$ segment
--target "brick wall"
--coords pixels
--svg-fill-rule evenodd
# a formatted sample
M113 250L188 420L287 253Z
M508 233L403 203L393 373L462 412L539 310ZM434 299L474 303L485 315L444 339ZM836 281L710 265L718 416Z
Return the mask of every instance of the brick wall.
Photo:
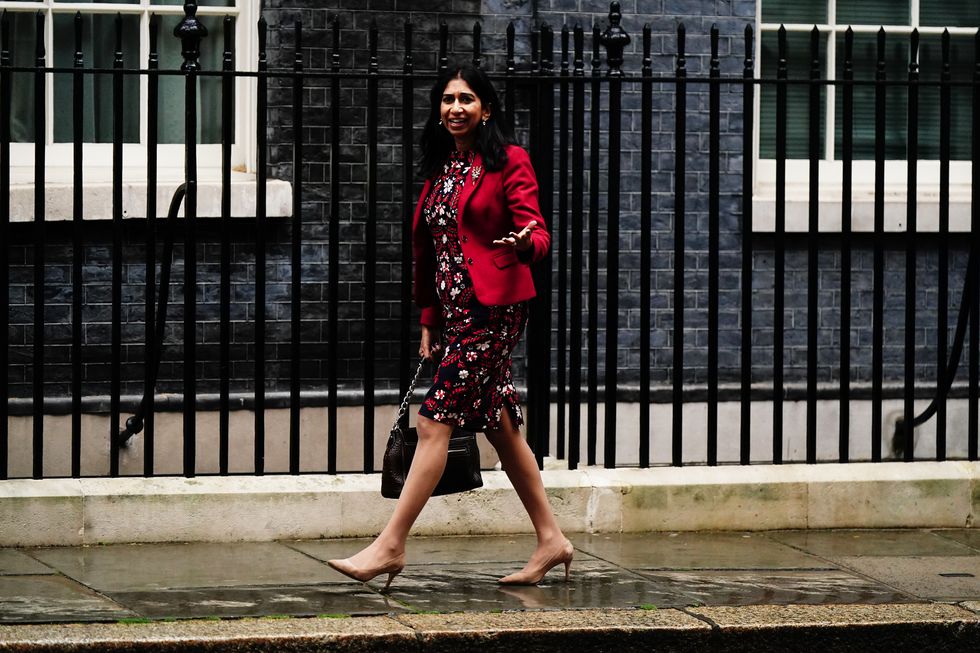
M345 388L360 389L363 364L365 245L366 85L361 81L344 82L341 126L341 208L338 216L329 213L329 97L323 80L309 80L304 91L304 353L304 387L321 388L329 366L335 365ZM373 21L379 29L379 63L382 70L401 70L404 19L414 23L414 66L419 75L435 71L439 21L449 26L451 59L470 59L473 22L483 25L484 67L493 72L504 71L504 31L511 20L517 29L518 68L530 67L529 30L543 22L556 28L556 50L562 24L586 28L586 74L591 73L591 27L607 25L607 3L584 0L334 0L323 3L272 0L266 3L270 68L292 65L294 20L304 22L304 60L310 71L329 68L332 40L330 24L336 17L342 26L342 69L364 70L368 62L368 30ZM708 29L719 26L722 75L738 75L742 69L744 25L754 20L755 2L740 0L629 0L622 2L623 26L632 38L623 68L633 78L640 70L643 22L652 25L654 73L667 73L673 69L678 21L686 24L689 75L707 75ZM381 81L379 111L379 166L376 287L379 386L388 386L396 379L400 305L402 204L401 87L395 81ZM690 85L688 100L686 235L687 286L685 379L703 384L707 375L707 91L704 85ZM669 383L672 348L674 101L672 84L655 87L653 174L653 383ZM722 93L720 360L722 382L738 380L741 243L741 91L736 85ZM640 117L638 87L627 83L624 99L620 252L620 358L622 386L637 385L640 353L638 347ZM106 225L94 225L86 234L86 395L107 393L108 289L109 233ZM290 230L287 221L271 221L267 235L269 389L284 389L288 381L289 259ZM70 233L67 226L51 229L48 257L49 395L67 394L70 305ZM254 300L254 226L243 217L233 233L233 392L251 389ZM16 395L30 396L32 274L29 226L13 229L11 365L7 372ZM125 393L139 392L142 375L142 297L144 225L127 223L124 286ZM840 237L820 236L818 380L832 382L838 375ZM786 380L792 384L806 378L806 237L789 236L786 263ZM204 224L200 249L199 374L204 391L217 389L217 226ZM754 377L757 382L772 378L773 238L754 235ZM871 377L872 249L868 236L854 237L852 320L853 376L865 382ZM901 380L904 362L904 236L887 237L885 379ZM917 377L931 382L935 369L937 239L922 237L919 264ZM289 89L271 82L269 100L270 174L292 180L291 98ZM328 222L340 221L340 360L327 361L325 347ZM178 247L172 320L159 389L180 390L180 352L181 253ZM962 242L952 243L951 322L955 319L966 256ZM427 79L416 82L415 127L425 119ZM518 96L518 135L527 144L527 98ZM605 133L599 167L606 170ZM600 294L600 328L606 318ZM600 291L606 282L600 268Z

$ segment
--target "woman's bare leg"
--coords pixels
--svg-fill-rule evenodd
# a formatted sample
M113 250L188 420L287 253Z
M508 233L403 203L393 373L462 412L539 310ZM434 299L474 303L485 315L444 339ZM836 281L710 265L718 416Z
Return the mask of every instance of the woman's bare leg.
M416 423L419 440L408 475L394 511L384 529L370 545L347 560L353 566L365 570L377 568L404 554L406 541L411 528L438 483L446 464L449 439L454 427L420 416Z
M537 536L537 547L523 570L528 570L538 568L555 558L556 554L564 550L567 541L555 517L547 497L539 469L534 455L520 431L513 423L508 408L502 411L500 428L486 431L487 438L497 451L503 468L514 487L531 520Z

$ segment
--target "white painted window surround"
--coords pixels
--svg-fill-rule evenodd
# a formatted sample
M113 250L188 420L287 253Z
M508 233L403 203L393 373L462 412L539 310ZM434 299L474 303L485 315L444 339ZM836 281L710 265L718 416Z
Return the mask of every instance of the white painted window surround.
M824 158L819 161L819 231L833 233L842 230L842 186L843 162L834 158L835 86L827 86ZM753 194L753 232L773 232L776 224L776 160L760 158L759 136L761 93L755 94L755 126ZM792 159L786 161L786 232L804 232L809 231L809 160ZM888 159L885 163L884 229L890 232L906 231L908 194L907 189L908 161ZM918 182L916 188L917 230L923 232L939 231L940 166L938 160L920 160L917 164ZM874 231L875 164L873 160L855 160L853 164L852 229L856 232ZM969 232L971 228L972 161L950 161L950 231ZM846 31L850 25L836 23L836 0L821 0L828 3L828 23L817 25L821 32L822 48L826 48L825 75L836 70L836 36ZM907 34L917 28L921 34L941 34L944 29L919 25L919 0L910 0L910 24L886 26L888 34ZM761 36L763 32L776 32L781 25L774 23L763 23L762 6L767 0L756 0L756 29L760 37L755 40L756 77L761 75ZM813 24L784 24L788 32L811 32ZM977 30L973 27L953 27L948 29L952 35L974 35ZM851 25L855 32L878 32L878 25Z
M149 17L151 13L175 17L184 15L182 4L161 4L147 0L132 0L128 3L0 0L0 10L40 12L45 16L47 66L54 66L53 21L57 14L117 13L139 16L140 32L139 66L145 69L149 50ZM235 83L236 131L232 154L232 216L255 215L256 161L255 125L256 83L254 78L238 78ZM71 220L73 211L72 143L54 142L53 74L47 75L45 169L45 220ZM108 143L85 143L83 159L83 217L87 220L103 220L112 218L112 145ZM145 218L147 193L146 156L147 119L146 110L140 110L139 141L123 144L123 205L125 218ZM197 16L235 17L235 60L238 70L252 71L256 69L257 39L256 29L260 0L236 0L233 6L198 6ZM11 143L11 185L10 202L12 222L34 221L35 185L34 173L35 143ZM197 145L198 171L198 217L220 217L221 172L221 153L219 144ZM175 189L184 181L184 144L159 144L158 149L157 216L165 216ZM267 183L267 215L272 218L291 215L291 185L286 181L269 179ZM146 76L140 75L140 109L145 109L148 86ZM209 33L207 38L221 40L221 33ZM175 37L161 31L160 39Z

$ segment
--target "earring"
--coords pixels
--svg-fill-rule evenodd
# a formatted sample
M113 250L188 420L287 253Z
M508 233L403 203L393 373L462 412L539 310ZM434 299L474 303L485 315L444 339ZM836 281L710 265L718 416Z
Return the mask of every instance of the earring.
M441 118L438 122L438 125L442 126L443 125L443 121Z
M486 127L487 123L488 122L484 119L482 122L482 126L485 127Z

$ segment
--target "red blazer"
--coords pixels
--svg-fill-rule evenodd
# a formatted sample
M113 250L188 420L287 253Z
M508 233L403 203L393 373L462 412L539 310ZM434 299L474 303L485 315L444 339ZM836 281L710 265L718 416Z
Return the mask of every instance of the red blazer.
M502 170L490 172L484 168L480 154L476 153L471 171L461 193L457 214L460 243L478 301L485 306L514 304L536 296L529 265L544 258L550 248L550 236L539 209L537 181L528 153L518 145L507 145L507 162ZM442 312L435 284L435 251L432 235L422 216L423 205L434 180L428 179L424 186L413 218L414 297L418 306L422 308L421 324L438 328L442 323ZM519 256L513 247L493 244L493 240L500 239L527 226L532 219L538 221L531 233L531 248Z

